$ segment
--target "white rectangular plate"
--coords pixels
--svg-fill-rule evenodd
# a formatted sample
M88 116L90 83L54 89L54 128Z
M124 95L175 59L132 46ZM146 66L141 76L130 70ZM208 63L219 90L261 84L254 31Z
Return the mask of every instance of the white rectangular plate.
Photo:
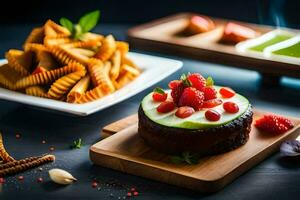
M83 104L73 104L50 99L41 98L32 96L2 88L0 88L0 99L2 99L39 107L51 110L54 110L72 114L82 116L86 116L101 110L118 103L133 96L158 82L180 69L183 65L181 61L159 57L146 55L137 53L130 52L129 56L142 70L141 75L136 79L124 87L114 93L95 101ZM0 64L6 63L6 60L0 60Z

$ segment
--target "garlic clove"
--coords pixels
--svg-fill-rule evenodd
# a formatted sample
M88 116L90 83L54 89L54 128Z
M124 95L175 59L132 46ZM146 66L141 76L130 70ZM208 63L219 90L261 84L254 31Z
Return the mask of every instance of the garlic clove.
M74 177L68 172L64 170L56 168L49 170L49 175L52 181L56 183L66 185L71 184L75 181L77 181L78 180Z

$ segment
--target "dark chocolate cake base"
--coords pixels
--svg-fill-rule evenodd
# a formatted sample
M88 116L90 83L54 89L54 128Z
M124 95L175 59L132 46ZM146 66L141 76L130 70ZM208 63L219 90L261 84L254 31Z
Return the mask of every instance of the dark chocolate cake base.
M248 108L241 116L227 124L205 129L190 129L167 127L154 122L146 116L140 105L138 116L139 120L138 127L138 131L141 137L143 138L147 145L160 152L170 154L177 154L186 151L197 153L201 156L219 154L232 150L244 144L248 141L251 128L253 114L251 104Z

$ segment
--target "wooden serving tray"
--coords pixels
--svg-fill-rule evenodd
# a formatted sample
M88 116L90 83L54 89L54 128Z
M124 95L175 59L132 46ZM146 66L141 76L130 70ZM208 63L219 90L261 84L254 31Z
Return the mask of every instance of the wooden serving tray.
M180 32L186 27L188 18L193 15L198 15L194 13L182 13L156 20L130 29L128 31L128 38L130 45L134 48L159 52L202 60L217 63L254 70L270 77L284 76L283 75L300 78L300 66L295 64L291 64L283 62L273 61L269 59L255 57L237 52L234 45L223 44L218 42L222 35L224 25L228 22L233 20L220 19L211 17L216 24L217 28L212 31L200 34L189 36L180 36ZM251 28L263 34L276 28L273 27L234 21ZM295 32L299 32L299 30L288 29Z
M111 136L91 146L90 151L90 158L92 163L124 172L187 188L204 192L216 192L248 170L263 160L268 156L278 150L281 143L286 140L296 138L300 132L300 119L288 117L294 122L295 126L293 129L281 135L267 135L260 132L253 126L249 141L244 145L237 149L220 155L205 157L200 160L199 164L195 165L174 164L169 161L169 156L159 153L147 146L139 136L137 132L137 116L136 114L111 124L103 128L103 132ZM254 111L254 120L266 113L262 111Z

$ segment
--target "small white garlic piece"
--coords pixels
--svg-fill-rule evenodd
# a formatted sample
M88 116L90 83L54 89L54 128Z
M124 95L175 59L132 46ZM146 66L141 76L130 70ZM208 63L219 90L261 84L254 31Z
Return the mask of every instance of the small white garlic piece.
M56 183L66 185L71 184L75 181L77 181L77 179L73 177L70 173L64 170L56 168L49 170L49 175L52 181Z

